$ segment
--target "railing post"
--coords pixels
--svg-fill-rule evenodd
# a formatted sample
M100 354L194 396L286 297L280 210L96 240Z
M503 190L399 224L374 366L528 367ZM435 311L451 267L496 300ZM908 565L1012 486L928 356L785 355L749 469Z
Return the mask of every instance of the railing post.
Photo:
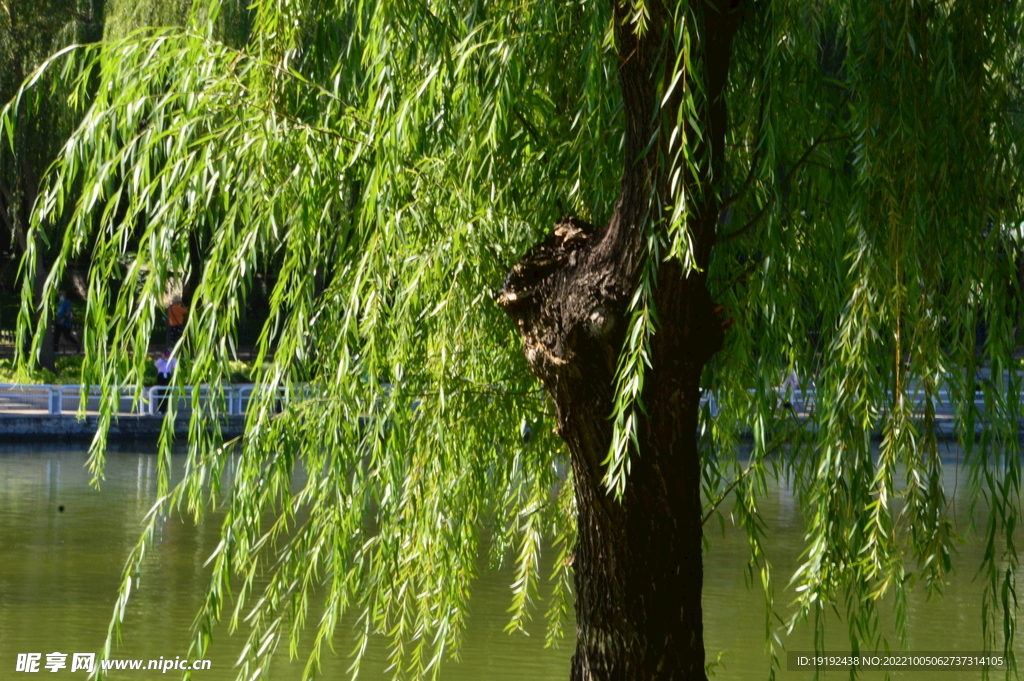
M49 415L61 415L62 411L62 393L60 387L48 386L49 390Z

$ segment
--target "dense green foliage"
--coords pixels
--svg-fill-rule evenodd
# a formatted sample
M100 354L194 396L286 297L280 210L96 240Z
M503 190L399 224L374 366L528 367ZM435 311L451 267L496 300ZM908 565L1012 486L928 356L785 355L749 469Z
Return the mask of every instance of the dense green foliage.
M0 101L7 102L14 98L26 77L54 52L72 44L97 40L104 36L108 39L118 39L144 26L181 26L188 20L191 0L182 2L97 0L45 0L41 2L11 0L4 3L0 15ZM26 248L29 217L41 179L78 121L82 111L67 107L62 83L52 82L54 89L31 104L31 116L21 115L10 153L0 157L0 224L4 225L6 239L0 240L0 291L16 290L18 264ZM216 34L231 44L243 44L248 34L251 19L242 2L227 2L215 29ZM89 268L89 251L87 247L69 267L67 279L71 292L84 298L84 274ZM45 268L51 260L50 248L40 243L36 253ZM13 328L15 315L3 315L0 319L3 328ZM25 113L28 102L21 101L21 114Z
M18 258L25 250L30 211L40 179L71 129L67 109L59 97L45 97L34 102L32 115L21 118L16 140L11 140L11 153L0 156L0 224L5 228L0 253L0 278L7 289L15 279ZM54 51L69 44L96 37L88 2L77 0L45 0L41 2L11 0L0 5L0 99L6 103L14 97L25 78ZM12 112L15 117L24 112L24 105ZM14 319L6 319L6 328L11 328Z
M25 90L33 99L58 77L83 118L49 174L33 217L35 230L66 224L48 284L50 298L68 262L90 250L85 380L108 388L141 383L146 345L168 285L191 273L199 277L175 382L218 386L228 377L237 325L258 276L276 273L261 348L263 394L243 440L226 449L210 411L194 412L185 479L169 490L170 428L163 442L161 502L126 571L116 627L159 518L174 508L196 514L218 502L229 508L196 638L200 652L221 617L250 630L240 676L248 678L290 633L293 647L315 596L324 603L310 667L344 621L357 623L357 654L376 631L389 637L398 674L429 672L458 644L485 527L493 562L516 556L513 627L530 615L543 545L556 541L555 592L549 611L553 638L566 611L573 535L571 480L559 479L560 444L551 433L550 407L526 369L515 330L491 301L510 265L566 212L600 224L612 210L624 161L616 50L607 3L257 2L247 43L217 41L217 4L195 11L184 28L151 29L59 54ZM679 189L667 221L654 223L648 257L688 257L685 191L715 191L724 207L710 269L711 292L737 321L703 381L721 409L702 413L708 509L727 492L750 535L752 568L764 576L772 651L772 579L756 505L771 475L789 478L806 513L808 540L793 621L842 607L857 645L878 644L876 600L892 593L899 624L905 589L916 580L937 590L949 570L955 536L933 421L941 389L952 394L989 551L982 569L989 585L981 616L992 646L1012 641L1020 474L1017 438L1020 384L1013 359L1020 319L1021 9L1018 2L967 0L937 2L745 2L731 66L727 171L712 187ZM631 416L641 380L658 380L644 361L645 342L659 327L643 293L656 283L653 265L642 276L619 383L618 440L610 456L612 488L628 483ZM790 370L817 387L816 410L798 424L773 390ZM679 70L702 67L701 37L689 31L684 1L678 7ZM755 440L748 462L738 459L738 437L749 428ZM233 452L239 453L233 486L221 486ZM7 107L0 128L9 140L17 107ZM26 289L23 323L33 323L31 289ZM298 468L310 473L301 491L291 489ZM102 478L102 438L91 461ZM984 418L974 404L976 386L984 396ZM873 456L870 436L881 430L881 447Z

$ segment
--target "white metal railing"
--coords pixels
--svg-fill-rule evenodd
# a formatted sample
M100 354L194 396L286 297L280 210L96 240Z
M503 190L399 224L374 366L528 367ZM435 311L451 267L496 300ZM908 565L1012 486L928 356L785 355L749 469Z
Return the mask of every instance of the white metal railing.
M142 389L140 403L135 402L136 386L122 386L117 413L158 415L165 411L169 401L176 398L176 412L189 414L197 403L200 408L208 408L212 401L219 402L214 410L230 415L244 415L261 389L256 384L231 384L219 388L215 386L185 387L155 386ZM20 384L0 383L0 413L43 412L52 415L78 412L82 404L82 385ZM806 389L777 389L779 404L788 401L797 409L805 412L815 408L818 393L813 386ZM309 385L289 390L283 387L276 389L275 410L284 402L309 399L312 395ZM99 411L101 392L97 386L89 386L85 392L85 411ZM942 388L936 394L938 407L949 410L953 403L948 388ZM719 405L714 393L706 393L700 403L709 405L713 415L718 415ZM923 406L924 392L914 391L910 395L916 409ZM981 409L984 405L984 396L980 392L975 394L974 404Z
M224 412L229 415L241 415L247 412L250 404L262 389L257 384L234 384L221 387L199 386L198 395L193 387L154 386L148 390L147 413L155 415L166 409L166 402L176 395L178 400L176 407L177 413L190 413L198 398L198 406L205 408L209 406L212 400L222 401ZM276 400L282 402L295 397L308 397L309 390L301 391L302 395L295 395L296 391L290 391L280 386L276 391Z
M817 391L815 387L811 386L806 389L799 389L785 390L781 388L776 388L779 405L788 402L794 407L805 412L815 409L817 402ZM950 409L953 404L953 396L948 388L943 387L935 392L935 405L941 409ZM923 390L918 389L908 392L908 396L911 400L914 408L919 409L924 406L925 394ZM719 409L718 402L714 393L707 393L701 397L701 404L709 405L712 415L717 415ZM974 394L974 404L979 410L984 408L984 394L979 391Z
M50 410L49 414L75 413L80 409L83 397L82 392L83 386L75 384L51 386L57 393L54 399L54 403ZM143 413L142 409L144 405L135 403L135 386L123 386L118 397L118 404L117 413ZM99 411L102 392L98 386L87 386L84 397L85 402L84 411ZM143 395L144 400L146 392L144 388Z
M0 384L0 412L44 412L50 415L78 412L82 399L82 386L70 384L64 385L36 384ZM134 386L126 386L122 388L118 406L118 413L142 413L134 404ZM87 389L85 396L85 411L98 411L101 397L101 390L95 386ZM145 400L145 390L143 394Z
M55 386L48 385L16 384L5 383L0 385L0 411L46 411L53 414L54 409L59 410L59 394L54 390Z
M177 400L176 409L178 413L191 413L195 405L205 409L214 403L217 411L230 415L240 415L246 413L252 400L259 395L260 387L254 384L239 385L186 387L154 386L142 389L140 402L135 401L136 385L121 386L117 410L118 414L137 414L160 415L169 405L170 400ZM99 386L88 386L83 396L82 385L20 384L0 383L0 413L45 413L49 415L74 414L84 406L86 413L99 411L102 395ZM279 387L276 400L280 402L309 396L309 390L291 391Z

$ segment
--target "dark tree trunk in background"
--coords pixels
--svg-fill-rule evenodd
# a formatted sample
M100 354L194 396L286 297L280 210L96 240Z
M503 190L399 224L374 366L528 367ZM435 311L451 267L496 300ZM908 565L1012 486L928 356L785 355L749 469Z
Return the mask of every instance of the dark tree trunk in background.
M15 198L10 209L16 239L21 253L26 253L28 244L28 226L31 208L34 203L34 186L18 178L16 182ZM33 304L36 314L32 321L37 321L46 302L43 298L44 285L49 270L43 257L44 245L38 233L35 238L35 256L33 286ZM55 370L55 361L53 349L53 326L51 322L46 326L38 357L39 366L51 370ZM25 126L19 124L18 131L22 131ZM30 341L26 343L26 348L30 347ZM31 198L26 195L32 190Z
M0 170L0 208L4 213L1 223L10 230L16 248L12 248L12 255L23 256L28 249L31 212L38 194L40 177L55 157L69 131L69 121L62 119L61 93L52 92L49 100L29 111L29 105L23 98L16 112L17 119L11 164ZM7 30L0 40L10 51L3 78L4 100L14 96L15 89L37 66L44 53L74 42L98 41L103 36L105 0L76 0L72 2L35 4L24 1L7 4L4 14L8 20ZM50 264L44 235L36 235L35 242L33 301L37 321L39 312L52 303L43 299L43 291ZM38 360L43 367L54 369L53 328L48 324L41 344ZM71 272L73 288L83 299L87 291L80 274ZM78 264L88 272L88 260L84 259Z
M181 285L182 290L181 295L183 304L187 309L191 309L193 297L201 281L204 267L203 251L199 236L191 231L188 238L189 254L189 266L184 275Z
M78 31L78 41L85 43L97 42L102 40L105 20L105 8L106 0L79 0L80 10L77 27Z
M13 163L14 169L7 206L9 222L12 226L16 242L22 254L26 253L28 246L28 236L31 213L38 189L39 178L28 156L27 122L24 115L25 102L20 102L15 113L17 120L14 144ZM33 321L37 320L44 304L43 291L48 269L44 260L44 247L40 235L35 235L35 271L33 283L33 304L36 315ZM38 359L41 366L52 371L55 367L52 343L53 333L52 324L47 324ZM14 82L22 82L25 77L25 68L20 55L13 64ZM19 28L11 15L11 31L16 33Z
M661 325L652 341L652 366L642 396L648 412L640 425L640 453L632 457L627 487L621 502L608 494L603 483L605 458L611 445L615 371L628 323L628 302L636 286L646 218L653 190L668 197L666 160L676 152L668 144L680 97L659 108L658 79L670 79L673 63L671 18L659 2L647 2L651 15L647 32L639 39L625 19L629 7L615 7L626 130L626 161L619 198L607 225L597 228L574 218L562 218L552 235L515 265L496 301L518 322L527 360L552 397L557 411L557 430L569 447L576 486L578 537L575 560L577 643L571 674L573 681L706 679L701 604L702 589L700 467L696 436L702 368L722 344L723 330L701 272L685 274L676 262L661 263L655 301ZM700 36L709 104L701 111L702 144L696 148L699 176L686 179L691 198L689 224L701 270L706 272L720 208L714 193L691 191L697 185L708 187L723 156L726 115L723 94L737 12L728 0L700 5L695 32ZM660 147L643 153L661 125Z
M37 244L39 248L36 259L36 272L33 284L33 300L37 310L41 310L42 306L49 303L43 299L43 290L48 269L42 258L42 244ZM54 330L52 321L46 326L40 348L38 358L39 366L55 372L55 355L53 346ZM50 319L53 320L53 311L51 310Z

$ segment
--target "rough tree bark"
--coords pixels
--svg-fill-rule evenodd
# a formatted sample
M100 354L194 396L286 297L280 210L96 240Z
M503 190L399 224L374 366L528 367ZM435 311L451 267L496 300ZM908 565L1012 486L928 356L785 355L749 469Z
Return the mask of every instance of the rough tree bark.
M648 0L649 28L639 37L627 18L631 3L614 6L626 127L626 160L619 199L607 224L599 228L568 216L555 225L554 233L514 266L496 300L518 324L527 360L552 397L557 413L557 431L569 447L576 488L578 539L575 557L577 644L571 671L572 681L706 679L701 604L702 588L700 466L696 437L702 367L721 346L724 329L706 286L706 268L714 242L720 203L711 187L723 156L726 115L723 94L738 13L735 0L716 0L693 7L691 31L699 46L707 104L700 109L701 141L695 150L698 170L685 179L690 200L688 222L700 271L685 273L677 262L660 263L655 301L661 325L652 339L652 368L642 394L647 413L640 425L640 443L621 502L605 491L603 462L611 445L615 373L628 322L628 302L638 279L646 217L654 193L667 198L667 161L674 152L666 133L675 124L682 88L666 104L659 103L658 85L671 78L676 56L672 48L673 16L663 4ZM660 147L647 149L655 137Z

